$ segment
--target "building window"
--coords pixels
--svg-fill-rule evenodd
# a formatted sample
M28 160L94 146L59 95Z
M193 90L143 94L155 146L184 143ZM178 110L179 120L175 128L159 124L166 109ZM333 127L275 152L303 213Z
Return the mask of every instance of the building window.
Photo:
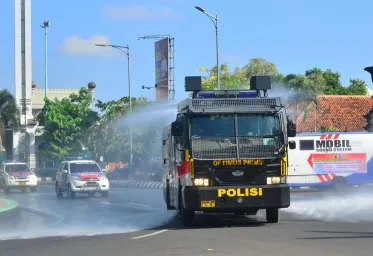
M300 140L299 142L299 146L300 150L314 150L314 140Z

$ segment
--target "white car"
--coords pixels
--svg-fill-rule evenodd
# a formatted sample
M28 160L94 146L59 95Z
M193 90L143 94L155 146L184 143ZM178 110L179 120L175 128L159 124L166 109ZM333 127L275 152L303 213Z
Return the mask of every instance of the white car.
M21 189L22 192L26 192L26 188L30 188L31 192L36 192L37 183L37 179L36 175L32 172L27 164L23 162L17 161L3 161L0 166L0 186L4 191L4 193L9 193L11 189Z
M63 198L63 193L67 193L70 198L74 198L76 195L76 193L86 193L92 198L96 192L101 193L102 197L108 197L109 191L109 181L96 162L92 160L83 160L78 158L73 160L71 158L67 161L63 161L60 166L56 174L55 192L58 198Z

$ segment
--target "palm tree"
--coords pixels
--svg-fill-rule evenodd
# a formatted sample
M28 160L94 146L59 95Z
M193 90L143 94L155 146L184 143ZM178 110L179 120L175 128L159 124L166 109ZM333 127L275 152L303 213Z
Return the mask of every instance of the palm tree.
M13 127L17 127L18 125L20 114L15 97L6 89L2 89L1 91L0 89L0 130L3 130L4 127L9 125L11 122L13 125ZM5 151L3 147L1 136L0 137L0 151ZM0 135L4 134L2 133L2 131Z

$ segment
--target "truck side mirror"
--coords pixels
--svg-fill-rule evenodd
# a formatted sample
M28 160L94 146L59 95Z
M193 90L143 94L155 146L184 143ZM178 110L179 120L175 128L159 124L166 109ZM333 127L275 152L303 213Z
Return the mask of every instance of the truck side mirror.
M296 149L296 142L294 141L289 141L288 144L290 149Z
M177 137L178 137L182 135L182 124L180 123L181 122L175 121L171 123L171 135Z
M287 136L290 137L296 137L296 124L292 122L289 122L287 125Z

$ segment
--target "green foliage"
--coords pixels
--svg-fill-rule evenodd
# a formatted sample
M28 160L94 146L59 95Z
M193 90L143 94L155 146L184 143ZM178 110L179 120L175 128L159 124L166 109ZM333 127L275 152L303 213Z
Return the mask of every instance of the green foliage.
M320 132L337 132L341 130L335 127L331 124L327 129L323 126L320 127ZM345 132L347 132L346 129Z
M335 72L330 69L323 70L316 67L307 70L302 74L283 74L279 73L275 65L263 58L251 58L247 64L242 67L236 67L233 72L229 72L227 64L221 65L220 70L220 83L222 89L249 89L249 85L250 77L254 75L268 75L272 77L273 88L281 88L294 93L288 93L287 105L292 105L296 107L298 115L299 106L305 114L304 122L309 116L309 108L314 104L319 105L318 96L323 94L330 95L367 95L367 88L365 82L358 79L350 79L350 85L345 88L340 81L340 73ZM204 72L207 74L203 78L202 85L204 90L210 90L217 89L216 76L216 65L210 70L204 67L200 68L200 72Z
M21 113L20 112L17 106L17 103L15 98L7 89L3 89L1 90L0 91L0 121L1 125L6 126L10 123L12 123L12 126L16 128L19 126L19 118Z
M81 150L81 144L79 143L83 138L86 131L92 124L99 120L98 114L90 109L91 100L88 91L84 86L80 90L78 95L74 93L67 98L62 99L61 101L57 99L52 100L46 99L45 105L39 118L44 118L44 139L50 142L49 147L45 148L42 153L47 160L62 160L71 153Z
M116 101L103 102L99 101L96 105L103 114L100 121L90 128L86 140L88 148L97 160L102 155L106 162L115 161L130 161L130 129L129 125L132 121L130 117L129 106L129 97L123 97ZM146 158L152 145L155 141L157 132L154 127L143 127L134 125L132 126L133 136L133 162L139 162ZM131 98L131 102L134 118L136 118L136 111L152 103L142 96L138 98Z

